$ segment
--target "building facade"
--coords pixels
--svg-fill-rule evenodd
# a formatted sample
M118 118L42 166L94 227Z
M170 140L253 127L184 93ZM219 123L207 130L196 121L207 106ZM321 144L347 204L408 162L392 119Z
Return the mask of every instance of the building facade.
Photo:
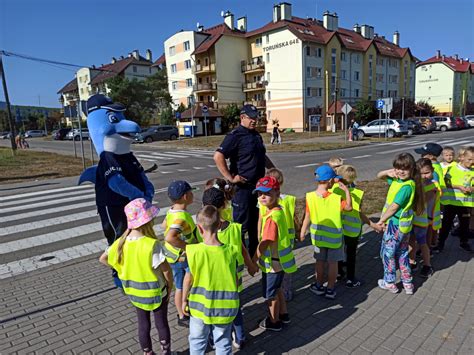
M425 101L436 108L440 114L452 116L465 115L466 104L474 102L474 63L469 62L469 59L460 58L456 55L451 57L441 54L441 51L437 51L436 55L428 59L417 64L416 71L416 101Z
M183 90L171 88L170 92L176 102L188 102L190 94L197 104L220 108L232 103L239 105L253 103L267 122L267 130L271 129L273 123L278 122L282 128L292 128L298 131L307 129L310 116L315 115L320 117L322 130L341 126L341 122L335 122L328 109L335 98L353 105L361 99L373 100L384 97L401 98L415 98L415 59L409 48L400 48L400 33L396 30L391 41L374 33L374 26L356 24L352 29L339 28L338 15L326 11L320 20L309 18L305 19L293 16L291 4L284 2L272 7L272 21L252 31L247 31L247 17L241 17L234 24L234 15L230 12L223 13L224 23L207 29L200 26L197 31L187 32L189 38L201 34L204 38L201 42L195 41L195 48L189 55L193 68L192 75L193 86ZM165 42L166 63L169 69L170 40L182 35L181 31ZM170 85L178 80L170 78Z

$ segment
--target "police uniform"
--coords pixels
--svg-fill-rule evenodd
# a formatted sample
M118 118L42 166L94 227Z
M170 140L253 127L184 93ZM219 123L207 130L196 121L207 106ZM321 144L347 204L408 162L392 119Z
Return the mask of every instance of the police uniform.
M230 166L229 171L233 176L239 175L247 179L246 183L241 183L237 184L235 193L232 203L233 217L234 221L242 224L242 238L247 231L249 238L249 251L251 256L255 252L258 244L258 235L257 228L259 211L257 205L257 195L252 193L255 188L257 181L265 175L266 150L261 135L256 131L240 126L227 135L221 145L217 150L223 154L225 158L230 160Z

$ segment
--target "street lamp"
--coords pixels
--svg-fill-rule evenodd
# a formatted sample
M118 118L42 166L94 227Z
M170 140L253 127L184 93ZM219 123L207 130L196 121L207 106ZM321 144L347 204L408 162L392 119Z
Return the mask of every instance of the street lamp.
M451 102L452 104L452 99L450 96L449 101L449 112L450 116L454 115L452 113L452 109Z
M194 139L194 117L193 113L194 109L194 96L191 94L188 98L190 106L191 106L191 130L192 136Z

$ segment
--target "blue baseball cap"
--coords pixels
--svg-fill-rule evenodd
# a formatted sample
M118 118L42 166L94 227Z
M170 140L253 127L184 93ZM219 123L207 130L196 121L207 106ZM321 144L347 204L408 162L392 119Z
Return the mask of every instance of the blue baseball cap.
M125 106L119 103L114 103L111 98L102 94L96 94L92 96L87 100L87 113L89 113L95 110L104 108L109 110L118 112L122 112L126 110Z
M259 115L257 108L253 105L247 104L243 106L240 112L240 114L244 114L248 116L252 119L257 119Z
M334 178L339 178L339 179L343 178L341 176L336 174L334 170L328 165L322 165L315 170L315 181L327 181Z
M186 192L194 190L188 182L181 180L176 180L171 182L168 188L168 194L169 198L173 200L177 200L181 198Z

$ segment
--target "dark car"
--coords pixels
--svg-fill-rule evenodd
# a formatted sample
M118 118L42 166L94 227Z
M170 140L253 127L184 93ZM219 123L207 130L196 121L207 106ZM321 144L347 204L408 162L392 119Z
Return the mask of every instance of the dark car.
M412 119L408 119L406 120L408 125L408 135L419 134L425 133L425 132L422 127L422 125L418 119L414 118Z
M71 130L71 128L62 128L58 130L53 134L53 139L56 140L65 140L67 135Z
M142 142L150 143L154 141L167 140L174 140L178 138L178 130L175 126L167 125L161 125L157 126L153 126L137 134L134 140L139 143L144 143Z

